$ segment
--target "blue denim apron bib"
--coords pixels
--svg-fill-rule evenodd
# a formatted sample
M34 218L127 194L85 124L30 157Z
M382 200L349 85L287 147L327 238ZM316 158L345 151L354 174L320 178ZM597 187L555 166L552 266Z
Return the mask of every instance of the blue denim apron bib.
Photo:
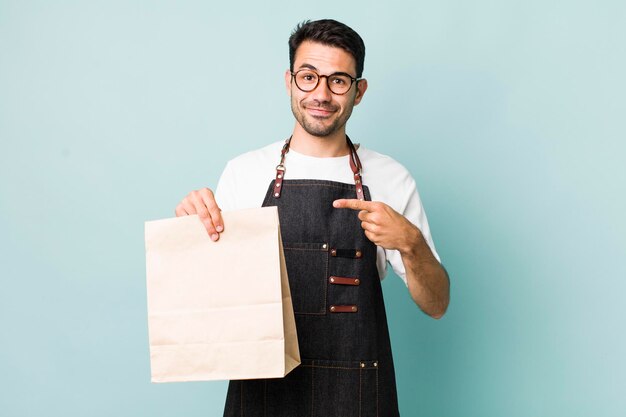
M376 247L364 234L355 210L334 208L332 204L335 199L356 198L370 200L369 189L360 182L360 164L356 150L348 138L351 154L351 166L355 175L355 185L323 180L284 180L284 155L288 152L289 140L285 144L275 180L270 185L262 206L277 206L295 316L302 364L284 378L230 381L224 413L224 417L399 417L395 377L382 290L376 263Z

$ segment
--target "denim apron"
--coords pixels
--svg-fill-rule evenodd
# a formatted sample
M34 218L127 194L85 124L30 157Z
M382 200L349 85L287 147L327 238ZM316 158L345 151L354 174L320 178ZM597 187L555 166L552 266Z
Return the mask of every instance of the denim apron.
M367 239L361 227L358 212L350 209L335 209L332 204L334 200L344 198L370 200L369 189L361 183L361 166L354 145L346 138L351 151L350 166L354 174L355 184L321 180L283 180L285 169L284 160L289 148L289 138L283 148L275 179L270 185L262 206L277 206L293 304L302 363L284 378L230 381L224 413L226 417L399 417L395 377L381 284L376 263L376 245Z

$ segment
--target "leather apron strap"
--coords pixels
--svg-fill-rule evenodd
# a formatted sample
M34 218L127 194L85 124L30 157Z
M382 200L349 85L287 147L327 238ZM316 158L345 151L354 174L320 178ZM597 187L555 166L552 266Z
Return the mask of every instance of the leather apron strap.
M362 165L359 157L357 153L356 148L348 136L346 134L346 141L350 150L350 167L354 175L354 179L356 191L356 198L360 200L364 200L363 188L361 172L362 172ZM273 196L276 198L280 198L282 190L282 184L285 172L285 157L289 150L292 137L289 137L285 142L281 151L281 158L279 163L276 168L276 175Z

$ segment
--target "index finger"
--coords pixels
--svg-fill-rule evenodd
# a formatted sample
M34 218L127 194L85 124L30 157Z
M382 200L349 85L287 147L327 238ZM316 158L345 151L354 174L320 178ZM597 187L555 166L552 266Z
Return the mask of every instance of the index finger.
M336 208L346 208L354 210L359 210L372 211L373 206L373 202L369 201L365 201L357 199L338 199L333 202L333 206Z
M201 194L201 197L209 212L211 220L215 227L217 231L221 233L224 229L224 223L221 214L221 210L217 204L212 193L206 192Z

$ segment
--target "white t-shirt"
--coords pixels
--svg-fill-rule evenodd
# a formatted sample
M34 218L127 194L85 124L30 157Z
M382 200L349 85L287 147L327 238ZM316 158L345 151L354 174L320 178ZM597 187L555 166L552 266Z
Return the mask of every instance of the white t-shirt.
M362 174L363 184L369 188L372 201L381 201L405 216L408 220L419 228L435 257L440 260L433 242L425 213L414 180L410 174L401 164L389 157L360 146L357 151L362 164ZM284 142L280 141L260 149L243 154L229 161L222 174L216 190L216 201L222 210L226 211L257 207L261 206L270 183L275 178L276 170ZM349 163L349 155L338 157L321 158L304 155L290 148L285 158L285 179L318 179L353 184L354 180ZM387 261L391 265L395 273L407 283L405 269L398 250L387 250L377 247L377 266L381 280L386 274Z

